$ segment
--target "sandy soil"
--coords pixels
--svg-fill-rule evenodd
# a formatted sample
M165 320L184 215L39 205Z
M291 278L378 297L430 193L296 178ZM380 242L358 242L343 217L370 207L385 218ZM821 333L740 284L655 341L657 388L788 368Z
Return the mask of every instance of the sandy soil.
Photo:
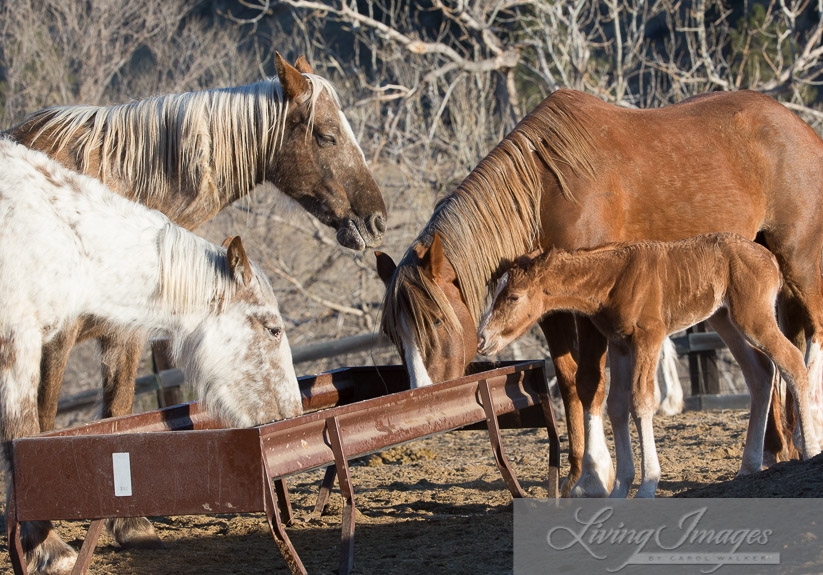
M507 574L512 570L512 508L510 496L494 464L484 431L456 431L424 439L352 462L351 468L357 507L354 572L361 574ZM688 413L656 419L656 434L663 475L658 496L746 497L759 496L823 497L823 459L781 464L754 477L733 480L741 458L747 414L744 410ZM157 518L154 523L167 548L161 551L121 551L106 534L101 537L90 574L236 574L289 573L273 541L262 514ZM322 470L291 477L289 483L297 521L287 531L310 573L333 573L338 565L342 499L335 489L328 514L318 518L311 515ZM544 430L513 430L504 432L505 450L524 488L532 496L544 496L549 454ZM63 522L58 529L66 540L79 548L86 524L79 522ZM0 550L0 571L11 572L4 540ZM565 465L566 444L561 446Z

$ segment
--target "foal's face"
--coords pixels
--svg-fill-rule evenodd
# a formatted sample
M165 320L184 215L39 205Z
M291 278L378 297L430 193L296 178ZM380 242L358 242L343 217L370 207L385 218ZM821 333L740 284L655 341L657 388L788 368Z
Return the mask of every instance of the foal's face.
M291 352L276 298L269 283L261 273L246 257L238 238L234 238L228 249L229 264L237 284L235 294L219 313L215 313L206 318L183 343L183 356L186 362L186 373L191 379L200 397L212 412L233 425L248 426L302 415L302 400L292 361Z
M484 316L478 329L478 350L481 354L488 355L498 353L510 343L524 334L542 315L537 305L537 284L523 269L514 268L501 277L490 309Z
M277 69L283 92L289 103L283 140L267 178L284 193L294 199L323 223L337 230L338 243L356 251L379 245L386 229L386 209L379 189L368 167L348 121L330 93L324 89L316 102L313 119L310 108L311 82L300 72L311 73L311 69L301 57L295 69L277 55Z

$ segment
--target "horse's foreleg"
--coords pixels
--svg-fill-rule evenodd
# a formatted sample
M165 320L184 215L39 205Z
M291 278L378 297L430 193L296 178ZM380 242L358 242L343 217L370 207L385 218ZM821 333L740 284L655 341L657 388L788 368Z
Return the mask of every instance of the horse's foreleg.
M576 330L573 316L566 314L552 314L541 319L539 323L548 344L564 406L569 446L569 473L561 487L561 496L568 497L572 488L580 477L584 446L583 414L575 383L577 367L574 346L576 339Z
M750 412L745 443L739 475L743 475L761 470L763 463L764 442L771 398L774 369L771 362L766 355L750 345L730 320L728 312L725 308L721 308L707 321L723 340L740 367L750 394Z
M139 364L147 339L143 333L133 333L126 337L116 333L100 338L104 397L103 408L103 417L116 417L130 414L133 406L134 384ZM124 548L162 548L163 544L149 521L144 517L133 517L129 518L112 518L105 520L106 527L117 543Z
M677 356L674 344L668 336L664 341L659 360L659 366L656 373L659 377L660 386L664 390L659 402L655 397L655 403L658 414L671 415L682 413L684 405L683 391L677 372ZM655 385L655 396L659 393Z
M654 374L665 334L661 333L660 337L654 337L650 334L641 341L636 335L633 352L634 358L634 367L632 377L632 388L631 411L638 433L641 450L641 461L642 479L635 497L642 498L653 498L660 479L661 472L654 438L653 419L655 412L653 396Z
M632 365L630 352L612 344L609 348L610 372L610 387L607 402L607 410L614 434L615 451L617 467L615 481L610 497L617 498L626 498L633 482L635 474L634 460L631 445L629 422L630 405L632 382Z
M11 459L11 441L17 438L35 435L40 431L37 412L38 386L42 344L39 330L35 327L28 330L18 330L0 335L0 423L0 435L3 445L3 466L8 472ZM20 536L28 571L40 575L67 575L71 572L77 557L76 552L58 537L50 521L22 522ZM5 508L9 509L8 499L11 495L11 479ZM7 516L7 522L13 519Z
M823 338L823 333L812 337L807 350L808 381L809 389L810 411L811 417L818 439L823 441L823 341L818 341L818 338Z
M54 428L60 390L65 369L72 350L76 342L81 326L81 321L74 324L61 331L51 340L43 346L40 367L40 379L38 393L38 417L41 432L49 431Z
M576 497L605 497L609 495L614 482L614 470L608 448L606 444L603 422L603 402L605 394L605 365L607 346L607 340L588 319L578 318L577 324L580 360L578 366L576 385L583 411L585 444L581 475L571 494Z

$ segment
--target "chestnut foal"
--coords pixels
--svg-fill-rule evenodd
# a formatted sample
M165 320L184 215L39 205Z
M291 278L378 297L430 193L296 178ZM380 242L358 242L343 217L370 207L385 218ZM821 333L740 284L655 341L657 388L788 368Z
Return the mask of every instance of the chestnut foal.
M775 302L782 282L776 259L768 250L735 234L721 233L696 236L676 242L643 242L635 244L607 244L598 248L566 252L554 249L535 257L525 256L501 278L491 309L485 314L478 331L478 351L492 355L522 334L547 312L566 311L589 317L598 330L610 340L611 386L606 407L614 430L617 467L612 497L626 497L635 475L629 432L629 410L638 429L642 456L642 480L636 496L653 498L660 475L652 428L654 377L660 349L666 336L710 317L724 315L744 339L774 362L795 396L801 427L804 458L812 457L820 451L810 416L808 381L802 354L779 330L775 317ZM762 463L763 442L771 392L771 377L753 377L745 377L751 396L750 417L740 474L759 471Z

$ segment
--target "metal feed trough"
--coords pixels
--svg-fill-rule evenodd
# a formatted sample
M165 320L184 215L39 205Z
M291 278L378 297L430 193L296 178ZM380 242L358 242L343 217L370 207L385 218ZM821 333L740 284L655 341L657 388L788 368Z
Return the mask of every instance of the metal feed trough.
M411 391L402 366L349 368L300 379L305 416L250 428L224 429L195 403L94 423L13 441L13 479L10 492L8 529L10 557L16 574L27 573L20 542L20 522L32 520L67 520L92 519L73 574L86 572L105 518L124 517L265 512L276 543L293 573L307 573L283 526L292 518L284 477L329 465L318 499L317 510L324 506L336 475L344 500L340 573L349 573L352 567L355 503L347 460L433 434L477 424L488 428L495 460L513 497L525 496L503 453L499 427L546 427L550 438L548 490L550 498L558 495L559 454L557 428L548 391L544 362L507 362L487 371Z

